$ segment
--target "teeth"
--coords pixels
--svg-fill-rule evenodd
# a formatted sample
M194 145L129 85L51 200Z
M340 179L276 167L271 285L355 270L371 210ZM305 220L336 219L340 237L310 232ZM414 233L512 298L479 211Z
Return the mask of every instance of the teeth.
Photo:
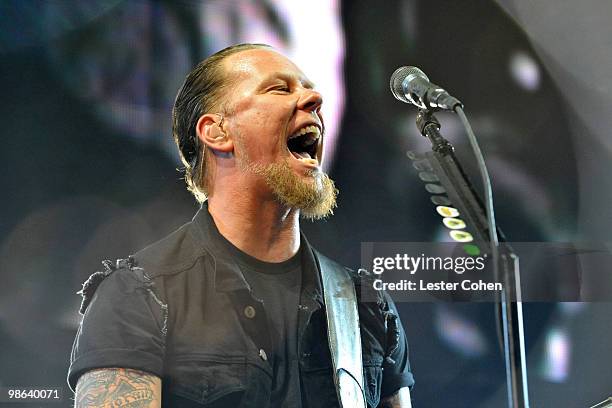
M310 125L302 128L297 131L288 138L291 139L301 136L305 134L310 133L314 135L313 141L319 139L320 135L320 132L318 127L314 125Z

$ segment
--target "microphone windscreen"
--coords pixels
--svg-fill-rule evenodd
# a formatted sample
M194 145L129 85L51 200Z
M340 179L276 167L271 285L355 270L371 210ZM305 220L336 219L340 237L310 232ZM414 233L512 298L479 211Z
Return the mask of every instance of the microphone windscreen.
M390 83L390 87L391 91L395 98L403 102L408 103L412 103L406 96L402 85L404 80L409 76L412 75L418 76L423 78L429 82L429 79L423 71L416 67L410 66L402 66L395 70L391 76Z

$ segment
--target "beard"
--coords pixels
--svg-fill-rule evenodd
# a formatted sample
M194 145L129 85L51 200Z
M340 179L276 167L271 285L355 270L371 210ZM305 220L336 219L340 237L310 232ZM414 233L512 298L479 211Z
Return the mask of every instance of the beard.
M332 179L326 174L317 170L308 171L308 181L295 174L290 165L286 162L263 165L251 164L247 165L248 170L263 177L278 201L285 206L299 209L301 217L313 220L322 219L333 214L333 210L336 206L336 200L338 192Z

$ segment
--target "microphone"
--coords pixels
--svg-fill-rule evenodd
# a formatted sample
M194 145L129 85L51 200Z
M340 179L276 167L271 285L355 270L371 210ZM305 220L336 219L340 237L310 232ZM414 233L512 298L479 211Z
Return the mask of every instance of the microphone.
M456 107L463 107L463 104L457 99L453 97L446 91L437 85L431 83L425 73L418 68L410 66L404 66L397 69L391 76L390 85L391 91L395 98L403 102L415 105L420 109L431 110L449 110L454 111Z

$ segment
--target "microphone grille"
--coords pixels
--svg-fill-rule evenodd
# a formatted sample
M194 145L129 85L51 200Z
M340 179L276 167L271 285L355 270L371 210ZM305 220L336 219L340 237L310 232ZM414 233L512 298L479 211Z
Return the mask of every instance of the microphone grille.
M422 77L429 82L429 79L423 71L416 67L410 66L402 66L395 70L391 76L390 83L390 87L391 91L395 98L403 102L407 103L411 103L406 97L403 88L402 84L405 79L410 75L414 75Z

